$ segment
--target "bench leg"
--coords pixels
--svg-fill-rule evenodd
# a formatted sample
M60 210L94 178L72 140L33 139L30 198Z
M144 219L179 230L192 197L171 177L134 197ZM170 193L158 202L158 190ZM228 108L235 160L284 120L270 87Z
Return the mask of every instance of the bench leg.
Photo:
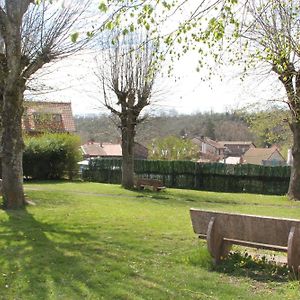
M214 263L217 264L225 257L227 256L230 250L231 244L227 242L224 242L220 227L218 225L217 218L213 217L212 217L209 223L207 233L207 239L208 249L210 253L213 258Z
M300 229L293 226L290 231L288 239L288 266L298 277L299 279L300 273L299 275L300 267Z

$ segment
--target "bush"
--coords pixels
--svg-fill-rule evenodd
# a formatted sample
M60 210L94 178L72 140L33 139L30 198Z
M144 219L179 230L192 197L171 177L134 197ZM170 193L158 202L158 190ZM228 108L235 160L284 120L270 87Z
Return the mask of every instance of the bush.
M58 179L63 177L67 174L71 180L78 169L77 162L81 159L81 155L79 151L80 140L78 136L67 134L45 134L41 136L29 137L25 138L25 150L23 156L23 172L25 177L35 179Z

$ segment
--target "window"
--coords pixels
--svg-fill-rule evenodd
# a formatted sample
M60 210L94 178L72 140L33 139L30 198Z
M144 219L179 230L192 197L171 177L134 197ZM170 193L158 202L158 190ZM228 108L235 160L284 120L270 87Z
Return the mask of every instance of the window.
M36 131L51 132L60 132L64 131L63 123L61 114L43 113L36 113L33 115L34 119L34 128Z

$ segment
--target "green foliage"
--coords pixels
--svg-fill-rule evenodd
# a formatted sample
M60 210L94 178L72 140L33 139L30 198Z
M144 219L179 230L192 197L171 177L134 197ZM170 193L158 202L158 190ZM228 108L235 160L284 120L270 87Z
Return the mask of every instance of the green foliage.
M169 66L168 75L172 70L174 60L182 58L180 57L189 51L196 51L203 56L203 47L208 48L222 40L225 35L225 31L233 31L237 33L238 23L234 15L233 10L237 5L237 0L218 1L212 4L207 1L200 2L190 1L165 0L134 2L136 1L112 0L105 2L101 1L99 7L100 11L108 15L107 24L103 25L101 30L112 30L117 28L126 35L130 32L145 30L152 40L162 45L161 51L156 51L155 58L157 62L165 61L167 56L171 59ZM204 65L200 59L198 69ZM205 55L209 54L206 51Z
M98 7L98 8L101 12L106 13L108 9L107 4L105 2L101 1Z
M288 110L273 107L263 110L258 110L254 113L252 113L246 108L243 110L242 115L249 125L250 129L257 137L257 146L266 147L275 144L283 147L286 149L291 147L292 143L292 133L289 126L290 113Z
M72 34L71 35L71 41L74 43L76 43L77 39L78 41L79 34L80 33L76 32Z
M71 180L78 170L77 162L81 159L81 155L79 151L80 140L78 136L67 134L45 134L41 136L27 137L25 139L25 150L23 156L23 168L24 176L35 179L54 179L63 178L66 174Z
M175 137L176 136L166 136L168 137L153 140L153 141L149 146L149 158L155 160L188 160L195 159L199 158L199 150L197 146L189 140Z

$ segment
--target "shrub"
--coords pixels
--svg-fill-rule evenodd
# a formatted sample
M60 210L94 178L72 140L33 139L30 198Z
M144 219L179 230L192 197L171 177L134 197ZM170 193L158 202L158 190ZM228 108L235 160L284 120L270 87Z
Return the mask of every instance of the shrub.
M48 133L43 135L25 138L25 150L23 156L23 168L24 176L28 178L39 179L58 179L63 177L67 174L70 180L72 179L74 174L78 170L77 162L81 159L81 155L79 151L80 140L78 136L67 134L52 134Z

